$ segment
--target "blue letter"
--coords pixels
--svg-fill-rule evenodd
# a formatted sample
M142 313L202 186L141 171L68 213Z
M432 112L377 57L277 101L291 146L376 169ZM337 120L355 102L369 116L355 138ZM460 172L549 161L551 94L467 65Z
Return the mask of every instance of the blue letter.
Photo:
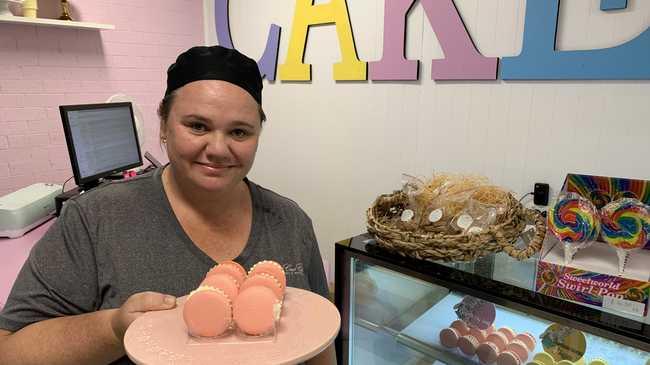
M519 56L502 58L500 75L503 80L524 80L537 79L541 80L558 79L587 80L612 79L650 79L650 28L646 28L638 37L623 44L610 48L582 51L559 51L555 49L555 39L559 6L559 0L539 1L528 0L527 3L523 48Z

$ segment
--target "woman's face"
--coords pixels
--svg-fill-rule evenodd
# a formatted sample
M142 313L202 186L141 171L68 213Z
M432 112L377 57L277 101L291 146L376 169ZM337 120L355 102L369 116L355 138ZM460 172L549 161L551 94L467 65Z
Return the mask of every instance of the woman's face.
M168 118L161 124L161 136L166 139L166 149L175 180L182 180L184 186L206 191L218 192L229 190L242 181L252 167L256 152L261 131L261 121L257 102L245 90L228 82L216 80L203 80L190 83L176 90Z

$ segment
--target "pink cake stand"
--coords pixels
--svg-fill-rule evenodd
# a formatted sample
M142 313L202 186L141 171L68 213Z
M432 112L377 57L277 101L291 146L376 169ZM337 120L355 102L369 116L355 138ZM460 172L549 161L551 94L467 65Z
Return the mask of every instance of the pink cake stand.
M182 316L182 309L185 297L179 299L177 307L171 310L150 312L146 313L134 321L128 329L124 339L125 347L128 357L137 364L147 365L162 364L206 364L213 363L245 365L274 364L294 364L306 361L319 353L332 343L340 328L340 314L333 304L321 296L302 289L287 287L276 338L244 339L233 334L216 339L199 342L189 337Z

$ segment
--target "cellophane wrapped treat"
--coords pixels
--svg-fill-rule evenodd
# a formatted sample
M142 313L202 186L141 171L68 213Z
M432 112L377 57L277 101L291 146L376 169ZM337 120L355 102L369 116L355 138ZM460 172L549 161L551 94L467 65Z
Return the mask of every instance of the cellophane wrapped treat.
M453 220L459 216L467 207L469 199L478 188L487 184L488 182L487 178L475 175L467 175L438 173L433 176L428 185L433 194L431 199L424 210L420 224L421 230L439 233L458 233L463 230L451 224Z
M464 209L452 219L452 229L460 231L464 234L477 234L482 233L490 226L497 223L499 218L503 216L507 209L507 198L509 193L505 190L499 187L490 185L483 185L474 190L467 201Z
M464 234L481 233L491 225L498 223L499 217L506 212L509 192L499 187L489 184L488 178L478 175L439 173L434 173L430 179L416 177L406 174L402 174L402 192L407 198L407 203L397 209L397 214L395 224L402 230L448 234Z
M424 180L407 174L402 174L402 191L408 199L408 202L402 211L397 222L398 227L404 230L413 231L417 229L422 215L423 209L422 205L424 200L426 200L426 186Z

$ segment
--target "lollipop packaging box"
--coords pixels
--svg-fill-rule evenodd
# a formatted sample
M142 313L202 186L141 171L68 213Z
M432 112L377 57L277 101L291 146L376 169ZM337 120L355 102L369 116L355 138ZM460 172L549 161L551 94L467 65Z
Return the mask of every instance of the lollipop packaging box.
M564 182L559 200L551 205L548 224L549 228L542 249L536 276L536 290L544 294L608 309L638 318L648 315L650 288L650 243L648 237L647 207L650 203L650 181L574 174L568 174ZM626 232L612 232L612 223L602 216L612 208L627 209L630 205L634 207L617 216ZM560 204L561 199L568 204Z

